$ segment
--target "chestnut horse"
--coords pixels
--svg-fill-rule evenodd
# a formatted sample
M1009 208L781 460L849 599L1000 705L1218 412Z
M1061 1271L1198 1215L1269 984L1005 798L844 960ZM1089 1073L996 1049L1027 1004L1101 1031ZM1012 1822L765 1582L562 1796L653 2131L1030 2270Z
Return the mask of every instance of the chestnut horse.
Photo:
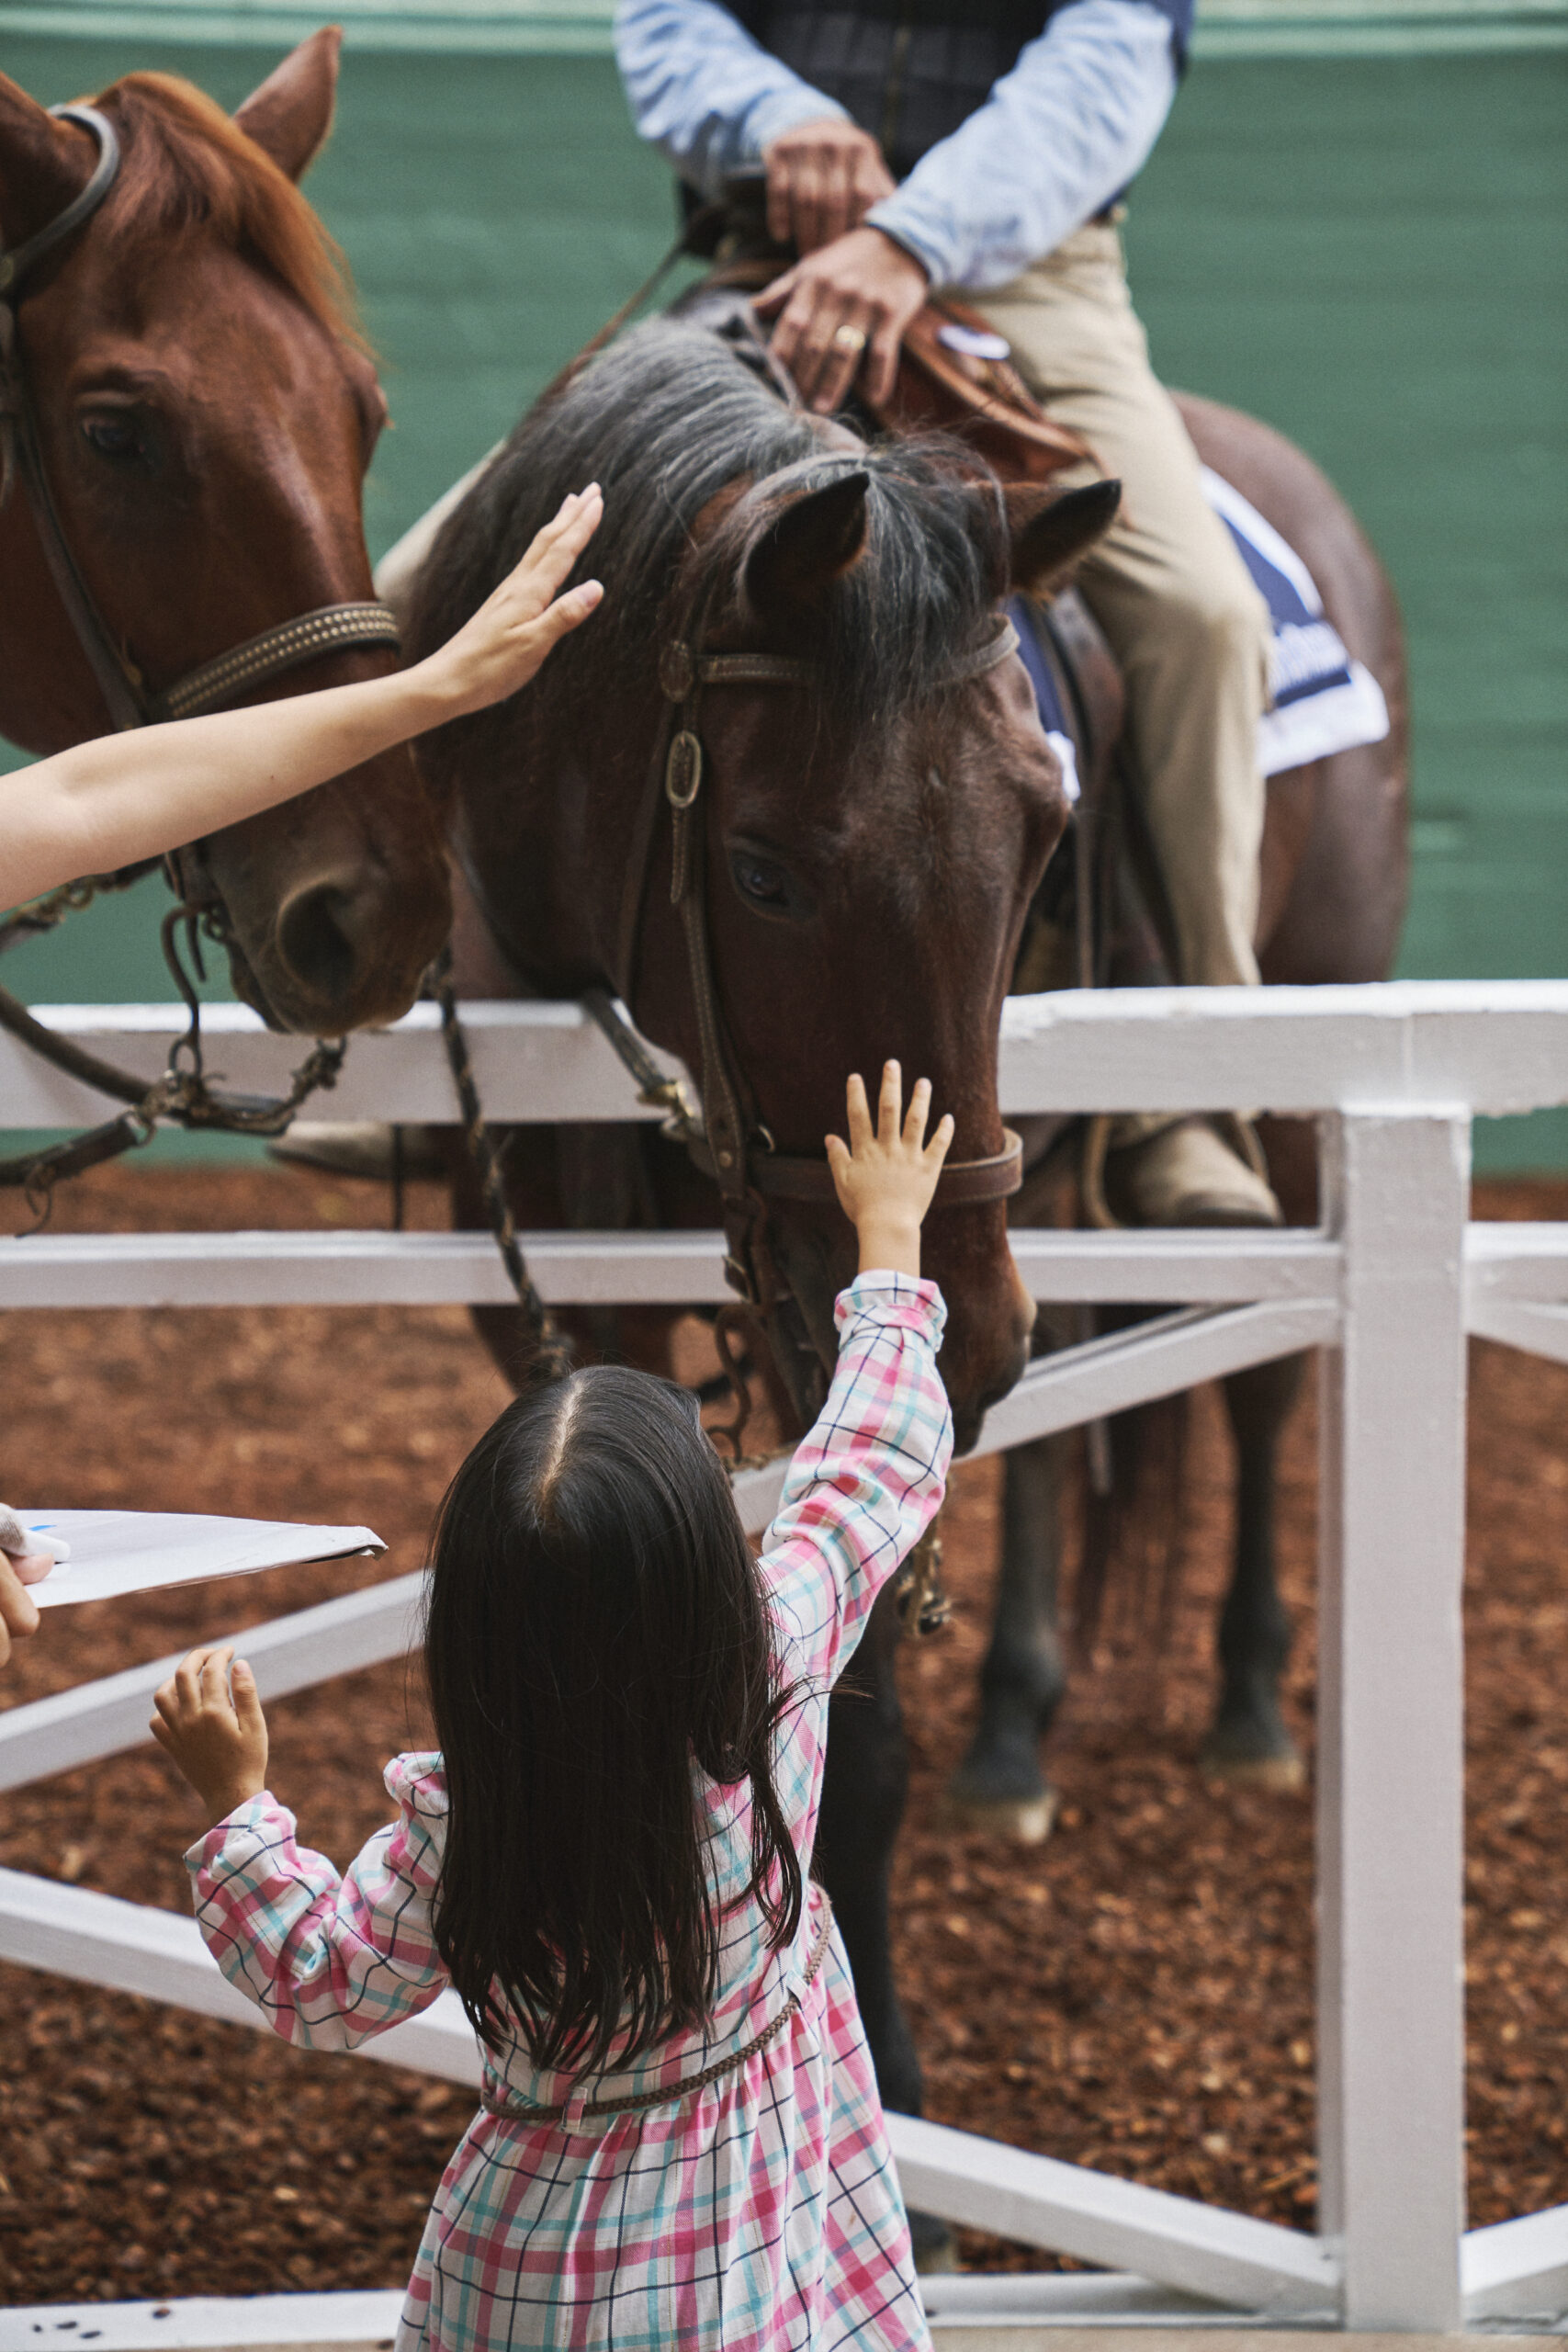
M15 337L31 405L37 455L71 560L137 701L156 715L161 692L209 661L304 614L368 605L373 595L360 510L362 480L387 413L374 368L349 316L341 258L295 184L327 136L334 100L339 34L328 29L305 41L231 118L188 84L155 74L125 76L96 102L119 149L118 170L96 210L42 256L16 288ZM183 854L181 880L190 898L222 901L238 991L277 1026L333 1036L406 1011L450 921L441 828L406 749L400 748L280 808L215 835ZM14 485L0 512L0 733L44 755L121 724L56 588L31 498ZM56 119L0 74L0 238L9 254L48 229L87 187L107 142L90 121ZM397 662L394 645L333 652L267 681L254 700L383 673Z

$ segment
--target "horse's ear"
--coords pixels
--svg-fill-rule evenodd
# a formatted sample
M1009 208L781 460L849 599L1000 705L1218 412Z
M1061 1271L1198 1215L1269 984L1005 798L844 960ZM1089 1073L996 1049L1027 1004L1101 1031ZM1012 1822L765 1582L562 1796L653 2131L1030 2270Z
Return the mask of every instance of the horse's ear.
M343 28L327 25L301 42L235 111L234 121L293 180L298 181L318 155L331 130L334 109Z
M869 474L859 469L792 500L773 520L750 550L744 571L747 599L760 617L781 612L796 616L819 602L835 580L853 566L864 547Z
M13 247L25 242L62 212L85 185L94 166L95 148L90 133L55 119L7 76L0 74L0 243Z
M1010 584L1032 594L1043 594L1104 534L1115 517L1121 500L1121 482L1110 480L1057 494L1028 484L1009 486L1006 494L1010 546Z

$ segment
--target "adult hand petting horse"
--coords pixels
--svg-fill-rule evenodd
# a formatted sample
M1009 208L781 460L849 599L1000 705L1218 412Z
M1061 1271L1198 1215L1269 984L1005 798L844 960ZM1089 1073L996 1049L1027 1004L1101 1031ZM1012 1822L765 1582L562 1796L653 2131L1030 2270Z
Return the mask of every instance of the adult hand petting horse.
M588 617L603 598L603 587L597 581L585 582L563 596L559 592L603 516L602 494L596 483L567 498L552 521L537 533L521 561L472 616L442 648L405 674L412 682L423 678L452 705L442 717L465 716L505 698L534 678L556 643Z
M600 521L603 503L596 484L569 496L509 576L446 644L410 669L373 680L101 738L44 759L11 780L0 799L0 903L16 905L84 875L107 873L220 831L348 772L405 740L509 696L531 680L559 639L591 616L604 594L597 581L558 593Z

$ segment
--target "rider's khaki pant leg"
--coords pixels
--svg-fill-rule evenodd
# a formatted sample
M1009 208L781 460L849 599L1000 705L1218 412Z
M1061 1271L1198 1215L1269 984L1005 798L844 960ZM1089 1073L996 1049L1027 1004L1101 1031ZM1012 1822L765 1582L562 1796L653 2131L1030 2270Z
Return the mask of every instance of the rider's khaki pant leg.
M1181 979L1190 984L1256 983L1258 974L1253 944L1265 793L1258 761L1258 725L1266 699L1269 632L1267 610L1228 535L1202 495L1198 458L1174 404L1152 374L1144 331L1131 307L1118 232L1111 225L1089 225L1014 281L980 298L977 305L1010 342L1019 368L1051 415L1079 432L1125 488L1119 519L1081 568L1078 585L1120 660L1128 685L1128 729L1176 925Z

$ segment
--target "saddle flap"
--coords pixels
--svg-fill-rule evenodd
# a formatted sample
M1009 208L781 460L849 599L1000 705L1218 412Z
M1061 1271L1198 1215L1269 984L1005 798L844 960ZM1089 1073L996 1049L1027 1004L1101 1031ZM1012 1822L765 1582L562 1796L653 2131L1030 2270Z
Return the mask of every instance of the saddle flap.
M888 402L871 411L884 428L901 432L943 430L958 433L993 466L1004 481L1043 481L1069 468L1098 464L1087 442L1046 416L1013 365L1009 345L979 313L947 297L928 300L905 332L894 389Z

